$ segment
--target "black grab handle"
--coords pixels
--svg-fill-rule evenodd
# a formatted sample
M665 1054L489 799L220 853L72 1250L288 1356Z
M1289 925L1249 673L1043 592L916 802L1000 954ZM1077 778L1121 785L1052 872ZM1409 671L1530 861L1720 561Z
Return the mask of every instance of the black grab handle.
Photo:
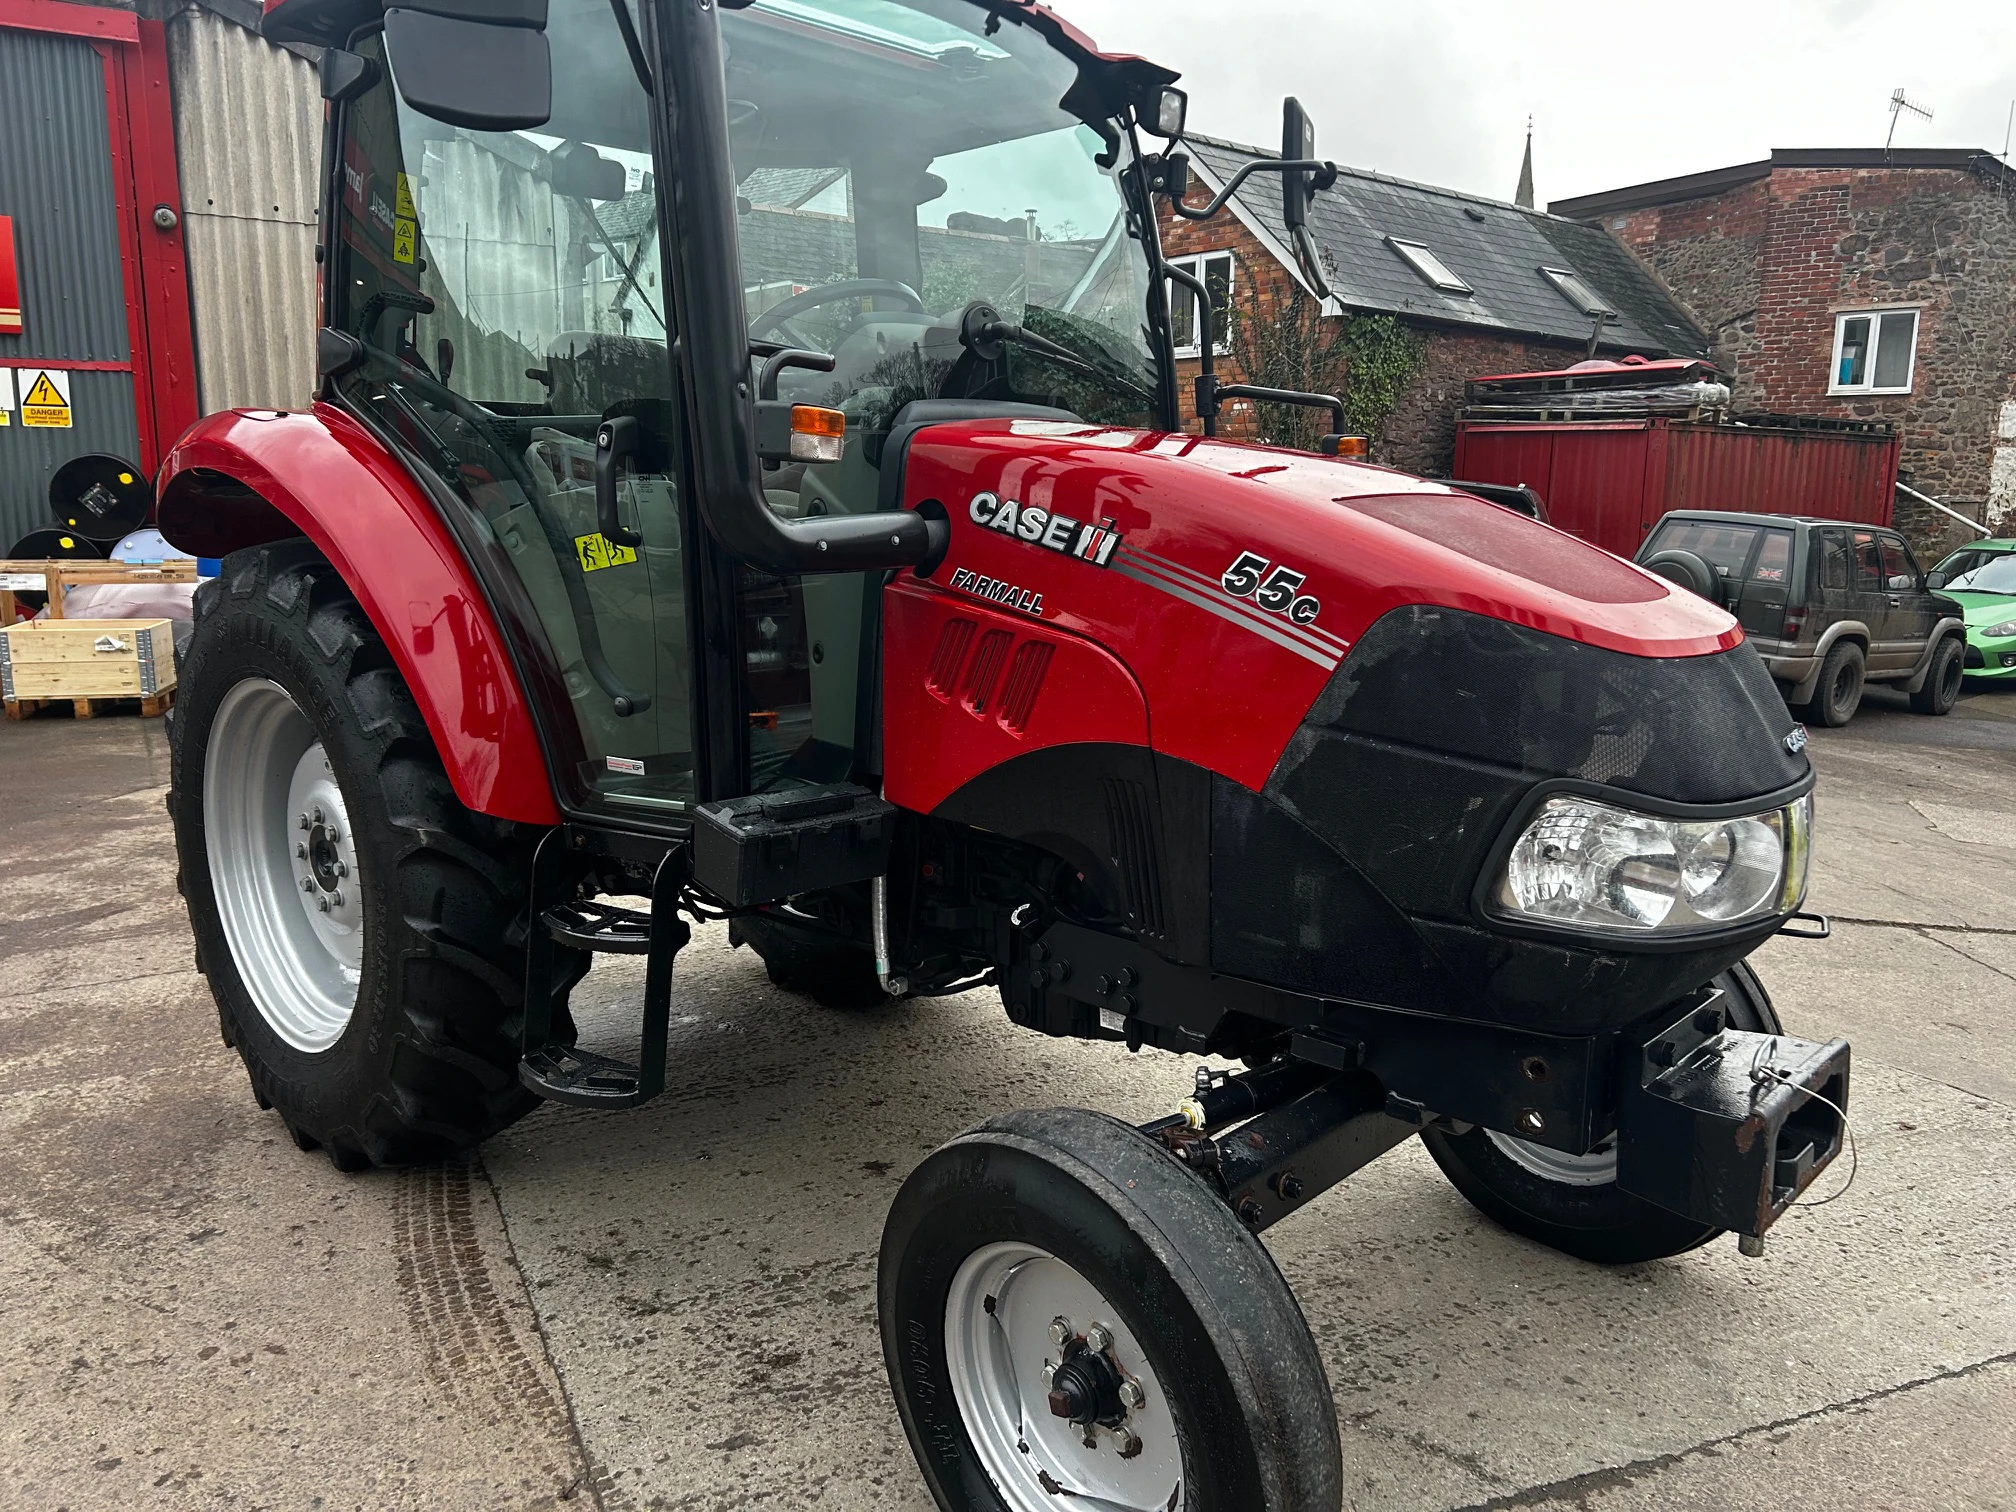
M595 488L599 530L604 537L615 545L634 548L642 543L642 535L622 525L618 511L618 482L622 460L635 450L639 431L638 419L630 416L617 416L604 421L599 428L596 441Z

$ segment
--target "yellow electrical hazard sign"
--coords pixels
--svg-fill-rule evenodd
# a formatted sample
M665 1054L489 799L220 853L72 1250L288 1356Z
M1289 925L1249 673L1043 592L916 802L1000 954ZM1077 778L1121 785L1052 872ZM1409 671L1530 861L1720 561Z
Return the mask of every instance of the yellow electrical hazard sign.
M410 264L415 263L417 231L415 219L408 217L395 218L393 237L393 258L397 263Z
M27 369L20 376L28 382L20 401L21 424L26 427L72 428L72 420L69 375L59 370Z
M598 532L577 536L574 541L581 570L585 573L636 562L638 556L634 549L615 544Z

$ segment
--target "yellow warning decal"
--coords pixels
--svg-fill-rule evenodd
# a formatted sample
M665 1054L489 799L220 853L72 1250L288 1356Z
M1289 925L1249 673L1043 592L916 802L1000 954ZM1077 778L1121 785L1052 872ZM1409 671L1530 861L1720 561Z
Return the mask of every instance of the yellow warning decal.
M417 234L416 222L413 218L402 217L395 220L393 235L393 257L396 262L409 265L415 263Z
M395 217L412 219L418 216L411 190L410 181L407 174L399 172L396 176L395 205Z
M612 567L634 563L637 559L637 552L631 548L617 545L598 532L577 536L574 541L581 570L588 573Z
M27 427L69 428L73 425L67 375L50 370L39 370L21 401L22 424Z

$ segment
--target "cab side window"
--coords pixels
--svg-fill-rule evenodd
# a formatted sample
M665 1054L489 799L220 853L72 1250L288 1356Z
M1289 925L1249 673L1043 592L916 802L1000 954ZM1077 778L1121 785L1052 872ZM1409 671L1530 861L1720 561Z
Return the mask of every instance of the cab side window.
M1770 529L1763 532L1763 540L1749 574L1751 580L1759 583L1783 586L1787 583L1792 553L1792 533L1787 530Z

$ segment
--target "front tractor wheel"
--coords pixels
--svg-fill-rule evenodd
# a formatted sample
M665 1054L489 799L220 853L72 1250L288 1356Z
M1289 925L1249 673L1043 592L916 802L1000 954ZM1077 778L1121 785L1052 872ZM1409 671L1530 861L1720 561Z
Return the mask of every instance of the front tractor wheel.
M1431 1127L1420 1135L1429 1152L1453 1185L1477 1208L1505 1228L1574 1257L1599 1264L1620 1265L1667 1257L1699 1247L1723 1232L1627 1194L1617 1188L1617 1158L1614 1143L1580 1156L1480 1127L1460 1135ZM1782 1027L1759 978L1745 962L1715 977L1733 1029L1780 1034Z
M879 1266L880 1325L887 1368L907 1435L932 1493L945 1512L1054 1512L1062 1506L1133 1512L1335 1512L1341 1501L1341 1454L1332 1398L1308 1325L1268 1252L1202 1180L1133 1128L1090 1111L1059 1109L997 1117L933 1152L903 1184L885 1227Z
M532 833L466 810L456 799L411 696L374 631L333 570L303 541L238 552L196 598L197 623L179 672L170 796L184 897L225 1040L241 1053L259 1104L276 1108L302 1149L321 1148L343 1170L435 1159L494 1134L536 1103L516 1078ZM558 988L572 987L587 958L562 951Z

